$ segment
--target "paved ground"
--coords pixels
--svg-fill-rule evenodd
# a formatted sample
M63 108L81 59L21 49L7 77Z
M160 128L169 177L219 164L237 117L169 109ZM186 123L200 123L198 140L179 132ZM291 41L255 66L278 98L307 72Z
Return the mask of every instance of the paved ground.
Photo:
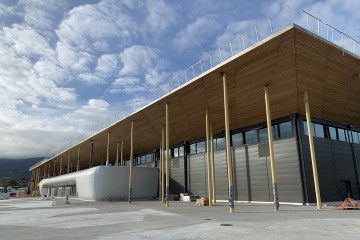
M235 214L230 214L227 203L220 203L212 207L205 207L195 206L195 203L170 202L170 207L166 208L158 201L140 201L129 204L125 202L86 202L70 200L71 204L64 204L65 199L56 199L53 207L53 201L39 198L30 198L26 199L0 200L0 240L10 240L50 239L54 240L83 239L307 239L360 239L360 211L334 211L327 207L319 211L313 206L296 206L282 205L279 212L273 212L273 205L245 204L236 204Z

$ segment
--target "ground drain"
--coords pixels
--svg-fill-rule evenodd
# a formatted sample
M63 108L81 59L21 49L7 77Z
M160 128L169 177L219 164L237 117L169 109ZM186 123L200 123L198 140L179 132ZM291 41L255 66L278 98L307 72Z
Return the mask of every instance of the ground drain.
M233 226L233 224L220 224L220 226Z
M202 220L207 220L208 221L212 219L206 218Z

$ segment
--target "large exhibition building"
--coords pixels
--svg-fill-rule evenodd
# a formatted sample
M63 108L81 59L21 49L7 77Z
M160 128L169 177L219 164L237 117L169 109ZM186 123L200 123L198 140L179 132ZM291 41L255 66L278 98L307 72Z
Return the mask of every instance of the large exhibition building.
M65 194L93 200L137 198L161 198L165 195L185 193L212 199L229 201L231 207L233 201L260 202L273 202L278 197L280 202L307 204L319 201L328 202L343 200L347 197L360 199L360 59L357 53L358 42L354 41L354 49L346 49L343 45L320 36L318 31L311 31L294 23L243 49L207 69L188 81L133 113L105 127L100 131L31 167L34 194L61 196ZM311 126L307 121L311 116Z

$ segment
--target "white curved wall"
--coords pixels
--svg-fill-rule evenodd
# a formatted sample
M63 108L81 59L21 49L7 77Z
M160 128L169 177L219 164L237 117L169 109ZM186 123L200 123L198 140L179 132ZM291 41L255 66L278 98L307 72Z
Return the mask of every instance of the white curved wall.
M88 200L99 200L110 199L115 200L128 198L129 167L121 166L98 166L92 168L64 175L42 180L39 185L42 196L47 195L48 189L47 187L58 187L72 185L76 185L77 192L79 199ZM158 188L158 168L142 167L133 167L132 192L133 198L150 199L156 197Z

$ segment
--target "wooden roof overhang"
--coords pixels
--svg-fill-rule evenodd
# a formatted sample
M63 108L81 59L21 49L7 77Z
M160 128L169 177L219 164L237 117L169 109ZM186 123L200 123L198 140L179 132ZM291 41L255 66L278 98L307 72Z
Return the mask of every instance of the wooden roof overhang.
M235 129L266 121L264 95L264 87L265 83L269 84L269 93L272 119L280 118L295 113L305 114L303 95L304 91L308 91L312 117L360 127L360 60L352 54L296 25L292 25L258 43L252 47L238 54L214 68L178 88L97 134L55 156L48 161L60 161L60 156L63 156L63 164L66 165L68 154L71 150L73 167L76 162L78 149L81 145L80 162L82 168L87 168L89 164L90 152L90 141L94 141L94 167L106 161L107 143L107 135L109 131L111 137L110 150L110 159L111 163L115 162L117 142L124 140L124 158L129 157L130 149L130 131L131 121L134 121L134 154L150 152L154 149L159 148L162 128L165 124L165 104L169 101L170 145L178 144L183 141L201 138L205 136L205 107L209 108L210 120L213 125L213 133L219 133L224 131L224 114L223 83L219 72L225 72L228 83L230 123L230 128Z

